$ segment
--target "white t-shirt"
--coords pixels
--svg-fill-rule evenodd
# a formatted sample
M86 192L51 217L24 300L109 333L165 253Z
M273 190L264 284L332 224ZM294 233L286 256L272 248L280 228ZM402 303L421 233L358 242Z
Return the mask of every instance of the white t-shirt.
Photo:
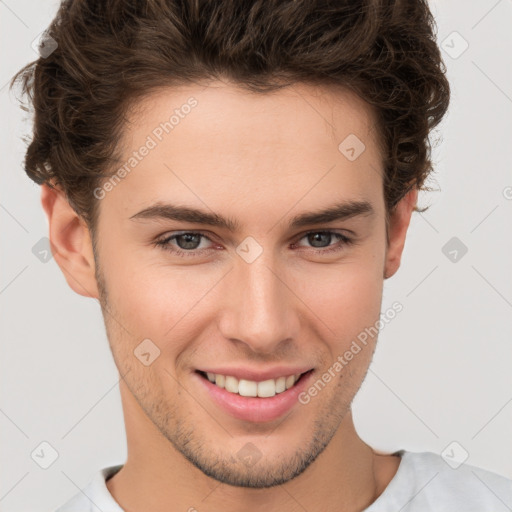
M431 452L411 452L399 449L395 454L400 456L401 460L397 472L384 491L364 512L424 512L428 511L443 512L503 512L512 510L512 480L492 472L467 464L462 464L455 469L448 465L441 456ZM105 481L121 469L122 464L105 468L99 471L87 486L54 512L124 512L108 491Z

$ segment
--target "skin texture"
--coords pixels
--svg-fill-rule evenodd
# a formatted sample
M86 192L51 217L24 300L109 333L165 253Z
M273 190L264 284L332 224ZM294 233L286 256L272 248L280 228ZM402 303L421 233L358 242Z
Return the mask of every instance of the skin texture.
M398 457L378 454L359 438L354 427L350 406L365 377L375 349L375 336L308 405L296 404L288 414L272 422L246 422L230 416L212 402L194 371L204 365L261 368L278 365L310 365L319 379L360 333L380 319L383 281L397 272L418 190L412 190L400 202L390 219L387 245L381 157L375 137L375 121L370 106L348 91L300 84L269 94L255 95L223 81L207 84L160 90L145 97L131 113L122 142L127 159L172 112L193 97L199 103L101 201L95 255L87 225L77 217L61 192L42 186L42 203L48 217L54 256L74 292L99 299L112 352L121 376L120 389L127 433L128 457L124 468L106 483L111 493L126 511L149 510L153 512L196 509L201 511L357 511L369 506L383 491L398 469ZM167 220L134 220L129 217L158 201L190 206L238 220L242 229L234 234L222 228ZM371 202L376 214L289 230L287 221L299 213L320 210L341 200L364 200ZM200 237L193 249L199 256L182 258L153 243L178 231L200 231L210 239ZM349 134L356 134L366 147L358 158L350 162L337 148ZM160 348L160 354L149 367L142 364L133 351L147 337ZM256 260L248 264L235 250L250 235L264 250ZM342 245L334 235L317 243L305 234L329 229L353 238L352 245ZM262 458L249 466L236 455L248 442L256 446ZM173 239L170 248L187 250L186 240ZM338 245L339 252L320 253Z

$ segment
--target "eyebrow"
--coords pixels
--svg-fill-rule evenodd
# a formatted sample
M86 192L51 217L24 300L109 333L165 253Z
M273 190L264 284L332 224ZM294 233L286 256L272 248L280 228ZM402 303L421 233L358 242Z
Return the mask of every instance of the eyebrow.
M180 206L166 203L158 203L142 210L130 217L131 220L144 219L153 219L157 220L164 219L179 221L196 224L203 224L225 229L231 232L235 232L240 231L241 226L237 221L231 218L227 218L215 213L211 213L201 210L184 206ZM327 208L315 211L302 213L292 218L287 226L291 229L295 229L309 225L313 225L348 219L358 216L370 216L376 213L370 202L366 201L354 201L356 200L337 203Z

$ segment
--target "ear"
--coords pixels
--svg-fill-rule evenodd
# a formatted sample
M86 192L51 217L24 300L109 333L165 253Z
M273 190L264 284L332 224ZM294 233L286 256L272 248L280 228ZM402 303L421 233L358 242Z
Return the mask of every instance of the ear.
M406 235L412 213L417 202L418 190L413 187L399 202L392 211L390 215L388 230L388 243L386 251L384 279L386 279L394 275L400 266L401 257L405 243Z
M74 210L68 202L64 192L58 187L53 188L43 183L41 193L41 202L47 216L49 224L49 238L53 256L62 271L69 286L77 293L83 296L95 298L99 297L95 273L95 267L94 254L92 248L92 242L87 224Z

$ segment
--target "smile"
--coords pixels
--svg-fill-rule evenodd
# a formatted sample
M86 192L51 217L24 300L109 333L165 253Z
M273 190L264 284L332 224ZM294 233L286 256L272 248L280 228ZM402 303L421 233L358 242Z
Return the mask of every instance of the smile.
M298 397L307 387L314 376L313 369L297 374L280 376L274 379L267 378L261 381L256 381L244 379L239 379L233 376L220 374L197 370L193 372L201 390L209 400L227 414L239 420L253 422L266 422L276 420L288 413L295 407L300 405Z
M255 397L266 398L275 396L277 394L282 393L294 386L303 374L298 374L286 376L282 376L275 379L269 379L259 382L243 379L238 379L233 376L217 374L199 371L201 375L220 388L225 389L227 392L246 397Z

